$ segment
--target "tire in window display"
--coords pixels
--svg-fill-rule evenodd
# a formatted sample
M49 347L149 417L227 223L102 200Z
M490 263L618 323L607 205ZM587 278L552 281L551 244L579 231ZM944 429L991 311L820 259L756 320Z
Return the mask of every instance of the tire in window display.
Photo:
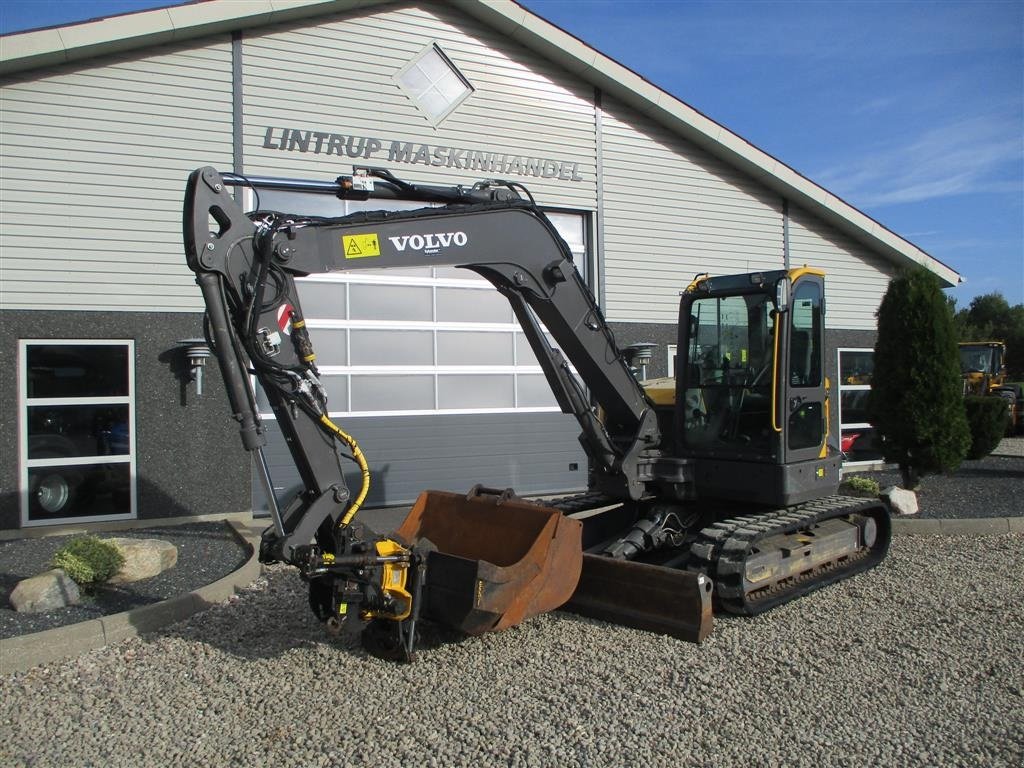
M54 517L62 517L71 512L79 495L83 477L81 472L71 467L48 467L38 473L32 480L29 492L30 498L30 518L36 518L41 516Z

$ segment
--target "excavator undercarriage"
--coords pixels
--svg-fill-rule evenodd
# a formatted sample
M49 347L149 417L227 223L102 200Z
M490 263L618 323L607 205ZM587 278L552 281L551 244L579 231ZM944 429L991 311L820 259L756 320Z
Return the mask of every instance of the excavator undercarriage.
M521 184L491 180L467 188L410 185L379 169L362 169L331 182L246 178L205 167L191 173L184 205L185 252L207 306L205 333L218 362L244 447L254 454L273 520L262 538L260 560L293 564L309 585L310 606L332 633L357 628L370 651L394 659L412 659L421 621L435 622L469 634L499 630L557 608L700 643L711 630L713 608L750 616L871 567L885 556L890 536L888 510L878 501L835 496L841 465L828 437L829 383L823 373L824 275L808 268L693 280L680 301L678 378L666 388L637 383L564 241ZM357 441L332 419L294 279L314 273L423 265L459 266L484 276L509 302L561 409L576 418L590 466L589 493L560 499L524 501L509 491L476 487L467 494L425 490L397 530L383 536L354 519L368 492L372 470ZM441 205L410 212L368 212L330 219L267 211L241 212L229 189L245 185L323 193L343 198L413 200ZM260 382L304 486L284 504L275 495L264 453L265 436L250 377ZM341 471L346 460L359 466L363 485L353 499Z

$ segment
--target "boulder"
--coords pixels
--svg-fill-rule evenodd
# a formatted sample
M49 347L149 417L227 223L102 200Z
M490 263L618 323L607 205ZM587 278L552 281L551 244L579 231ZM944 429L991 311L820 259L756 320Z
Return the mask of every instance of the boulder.
M177 548L169 542L157 539L115 538L103 539L116 547L124 558L125 562L121 569L108 582L112 584L120 584L138 581L155 576L174 566L177 561Z
M880 497L888 503L891 513L895 515L913 515L919 513L919 508L916 493L896 486L892 486L885 489L880 493Z
M80 600L80 592L77 584L61 569L54 569L21 581L13 589L9 597L12 607L19 612L43 612L78 604Z

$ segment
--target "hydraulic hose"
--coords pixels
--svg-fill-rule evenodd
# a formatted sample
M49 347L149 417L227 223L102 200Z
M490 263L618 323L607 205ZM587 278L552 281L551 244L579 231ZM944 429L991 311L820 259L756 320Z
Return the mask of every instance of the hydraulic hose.
M345 526L350 523L363 503L368 493L370 485L370 471L364 455L355 439L331 421L331 419L325 414L320 416L321 424L349 446L352 452L353 456L361 471L362 477L362 486L358 495L339 522L339 526Z
M778 401L779 348L780 330L782 319L782 315L776 312L774 331L774 351L772 363L773 367L772 376L771 409L772 410L771 419L772 429L777 433L782 433L782 428L778 418Z

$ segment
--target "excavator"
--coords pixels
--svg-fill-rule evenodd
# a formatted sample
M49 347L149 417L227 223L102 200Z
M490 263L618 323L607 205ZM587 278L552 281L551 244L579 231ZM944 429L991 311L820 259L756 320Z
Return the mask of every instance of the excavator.
M842 460L829 435L830 384L824 370L824 273L809 267L726 276L699 275L680 293L677 377L643 386L633 374L568 247L527 189L517 182L494 180L451 186L411 184L380 168L358 168L331 181L247 177L202 166L188 178L183 211L184 253L205 301L204 332L222 374L233 417L267 492L271 522L260 539L260 562L291 564L308 585L310 607L330 633L357 632L371 654L411 662L424 626L438 626L473 635L508 627L556 608L699 643L710 633L715 611L751 616L872 567L885 557L890 539L890 512L881 501L837 495ZM510 304L562 411L575 417L589 465L587 492L556 499L521 499L510 489L475 487L467 494L424 490L398 529L382 535L356 519L371 482L370 464L354 437L333 421L295 279L322 273L413 266L455 266L485 277ZM368 211L332 218L265 210L243 211L232 192L247 185L361 200L398 200L424 203L416 210ZM264 451L267 440L252 387L255 379L266 395L301 480L301 489L288 500L277 500ZM352 462L360 469L361 488L350 491L342 470Z

